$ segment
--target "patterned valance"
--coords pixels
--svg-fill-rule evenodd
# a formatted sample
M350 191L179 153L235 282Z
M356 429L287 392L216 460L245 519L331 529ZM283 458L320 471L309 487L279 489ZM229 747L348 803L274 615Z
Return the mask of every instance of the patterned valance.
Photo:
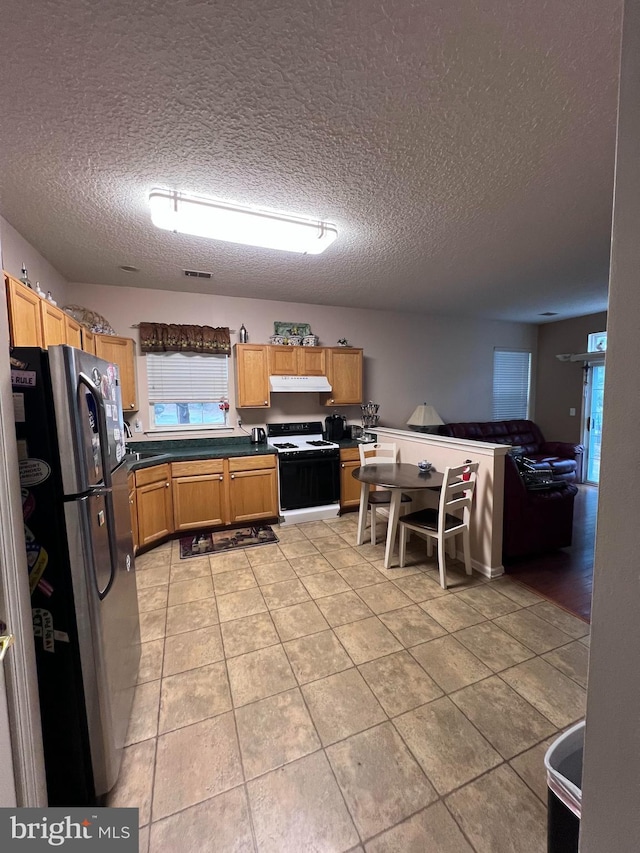
M229 328L225 327L219 327L215 328L207 326L168 324L141 322L139 326L141 352L187 352L229 355L231 350Z

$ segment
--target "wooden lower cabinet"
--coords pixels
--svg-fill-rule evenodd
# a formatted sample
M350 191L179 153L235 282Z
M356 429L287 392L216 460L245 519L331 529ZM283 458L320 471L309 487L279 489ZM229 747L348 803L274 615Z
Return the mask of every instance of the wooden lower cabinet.
M132 513L132 527L136 548L142 548L168 537L172 532L197 530L272 519L278 517L277 460L275 454L245 457L172 463L141 469L135 472L135 488L129 496Z
M224 460L208 460L200 462L181 462L172 464L172 482L174 525L174 530L190 530L223 525L225 521L225 491Z
M170 472L169 464L164 464L136 471L136 500L139 546L142 547L167 537L173 532L174 526Z
M352 477L352 472L360 466L359 452L358 448L348 448L340 451L340 472L341 476L340 505L342 509L358 508L360 497L360 483Z
M260 457L236 457L227 460L229 473L229 507L228 524L250 522L278 516L278 503L276 457L268 455Z

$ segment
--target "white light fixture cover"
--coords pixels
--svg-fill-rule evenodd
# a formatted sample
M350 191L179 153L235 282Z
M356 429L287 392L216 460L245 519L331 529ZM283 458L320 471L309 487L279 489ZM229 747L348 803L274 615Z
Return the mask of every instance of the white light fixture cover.
M424 403L417 406L407 422L408 426L424 427L440 425L444 423L433 406Z
M181 192L156 188L151 191L149 198L152 223L162 229L206 238L272 249L310 254L320 254L337 238L337 229L335 225L322 221L239 205L211 198L200 197Z

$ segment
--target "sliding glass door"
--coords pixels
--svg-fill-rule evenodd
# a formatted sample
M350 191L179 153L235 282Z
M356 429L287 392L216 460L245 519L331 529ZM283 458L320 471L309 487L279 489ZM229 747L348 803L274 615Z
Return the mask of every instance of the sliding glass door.
M586 483L599 484L600 469L603 402L605 371L605 364L599 364L590 364L587 369L587 379L585 387L585 418L583 434L583 443L585 447L583 478Z

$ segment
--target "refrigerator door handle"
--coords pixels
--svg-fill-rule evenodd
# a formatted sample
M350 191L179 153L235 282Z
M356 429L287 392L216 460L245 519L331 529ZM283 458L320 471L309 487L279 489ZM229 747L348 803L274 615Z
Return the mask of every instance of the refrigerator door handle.
M104 402L102 395L97 390L90 377L81 371L77 374L79 382L84 385L91 395L95 403L98 417L98 436L100 444L100 450L102 466L103 481L106 487L111 487L111 471L108 456L108 451L109 445Z
M103 397L99 394L92 381L86 374L81 371L77 374L79 382L86 387L94 400L98 417L98 434L101 454L105 504L110 563L110 577L104 589L100 589L97 583L99 598L103 599L108 593L115 579L117 568L118 553L116 536L115 517L113 502L111 474L108 456L108 449L109 445L107 431L106 416Z

